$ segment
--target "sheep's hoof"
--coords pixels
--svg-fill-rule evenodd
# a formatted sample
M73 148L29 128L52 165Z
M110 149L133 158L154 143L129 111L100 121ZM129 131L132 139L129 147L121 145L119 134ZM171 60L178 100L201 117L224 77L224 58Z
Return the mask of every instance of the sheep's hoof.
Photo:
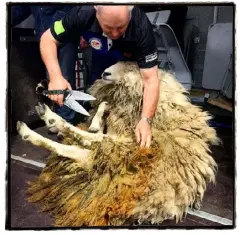
M100 128L94 126L90 126L88 129L89 132L94 133L98 133L100 129Z
M201 206L201 204L200 200L196 200L193 204L193 208L197 210L200 210Z
M20 121L18 121L17 124L17 131L20 132L21 130L21 128L24 123Z
M25 140L27 140L29 137L29 129L25 123L20 121L18 121L17 124L17 130L21 137Z
M49 119L49 124L52 125L57 121L54 119Z
M46 112L46 105L45 104L41 104L39 101L38 105L35 106L35 108L37 112L40 117L44 116Z

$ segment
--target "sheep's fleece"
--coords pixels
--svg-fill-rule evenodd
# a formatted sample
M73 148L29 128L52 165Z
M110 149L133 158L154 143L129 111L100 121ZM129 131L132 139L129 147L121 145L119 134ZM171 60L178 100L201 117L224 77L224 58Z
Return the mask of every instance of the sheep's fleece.
M91 152L92 165L86 170L73 160L52 153L48 158L46 166L39 177L34 181L29 183L29 202L39 202L43 211L48 211L55 219L55 226L98 226L111 225L115 226L135 224L157 224L169 219L173 219L179 222L186 214L190 206L200 207L208 182L214 182L217 170L217 165L211 155L210 145L216 145L220 143L215 131L208 123L212 117L198 107L190 103L187 97L187 93L183 86L168 72L159 70L158 74L160 81L160 97L151 127L153 139L150 149L140 149L135 137L135 128L141 116L143 97L143 83L139 69L135 62L120 62L105 70L107 77L96 81L89 90L90 94L98 99L92 102L91 116L85 123L81 123L79 127L88 127L100 103L106 101L110 107L104 117L106 123L105 134L110 130L118 136L114 140L106 135L101 142L94 141L87 147ZM82 148L86 148L79 136L66 133L62 144L76 145Z

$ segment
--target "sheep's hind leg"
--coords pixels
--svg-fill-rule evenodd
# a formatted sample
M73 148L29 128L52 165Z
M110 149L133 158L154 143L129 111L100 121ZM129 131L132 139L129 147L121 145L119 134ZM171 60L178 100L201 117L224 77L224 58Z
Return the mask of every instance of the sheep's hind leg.
M47 105L39 103L36 107L35 107L38 114L42 120L44 120L47 126L50 127L56 126L58 130L64 133L64 130L68 130L68 132L71 132L76 135L81 135L79 136L83 137L85 142L88 143L87 145L93 141L100 141L103 139L104 135L101 133L95 133L97 134L87 132L80 129L74 126L67 122L55 113L51 111L49 107Z
M82 149L76 146L70 146L58 143L48 139L40 135L29 128L28 127L25 123L18 121L17 124L17 128L18 132L24 141L28 141L37 146L42 147L51 151L55 153L60 156L66 157L74 160L80 164L84 169L89 169L91 166L92 161L90 160L91 150L86 149Z

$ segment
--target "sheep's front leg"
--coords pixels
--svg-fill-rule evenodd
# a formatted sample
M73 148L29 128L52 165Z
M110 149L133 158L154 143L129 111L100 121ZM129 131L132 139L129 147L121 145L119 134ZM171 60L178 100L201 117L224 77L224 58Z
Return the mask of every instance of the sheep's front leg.
M43 147L55 153L60 156L66 157L74 160L78 162L84 169L88 169L90 168L92 163L91 154L91 150L86 149L82 149L76 146L70 146L58 143L48 139L31 130L25 123L18 121L17 124L17 128L18 132L22 138L23 140L31 142L34 145L41 147Z
M90 132L95 133L103 133L105 123L103 119L104 112L105 112L109 109L109 105L108 107L107 102L102 102L99 106L97 112L94 117L89 128L88 129Z
M80 129L74 126L67 122L58 115L50 110L50 109L47 105L39 103L36 107L36 110L41 119L45 121L46 125L49 127L56 126L58 130L64 133L64 130L68 129L68 132L72 132L72 134L77 135L79 135L84 138L85 141L89 143L89 142L94 141L101 141L105 135L101 134L103 133L98 133L96 134L87 132Z

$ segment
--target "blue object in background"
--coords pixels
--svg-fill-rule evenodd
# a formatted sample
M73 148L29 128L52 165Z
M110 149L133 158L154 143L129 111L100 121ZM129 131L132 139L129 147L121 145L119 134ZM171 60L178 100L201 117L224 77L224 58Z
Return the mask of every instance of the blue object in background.
M219 127L228 128L232 128L232 125L229 125L225 124L212 121L209 122L211 123L209 123L211 127Z

